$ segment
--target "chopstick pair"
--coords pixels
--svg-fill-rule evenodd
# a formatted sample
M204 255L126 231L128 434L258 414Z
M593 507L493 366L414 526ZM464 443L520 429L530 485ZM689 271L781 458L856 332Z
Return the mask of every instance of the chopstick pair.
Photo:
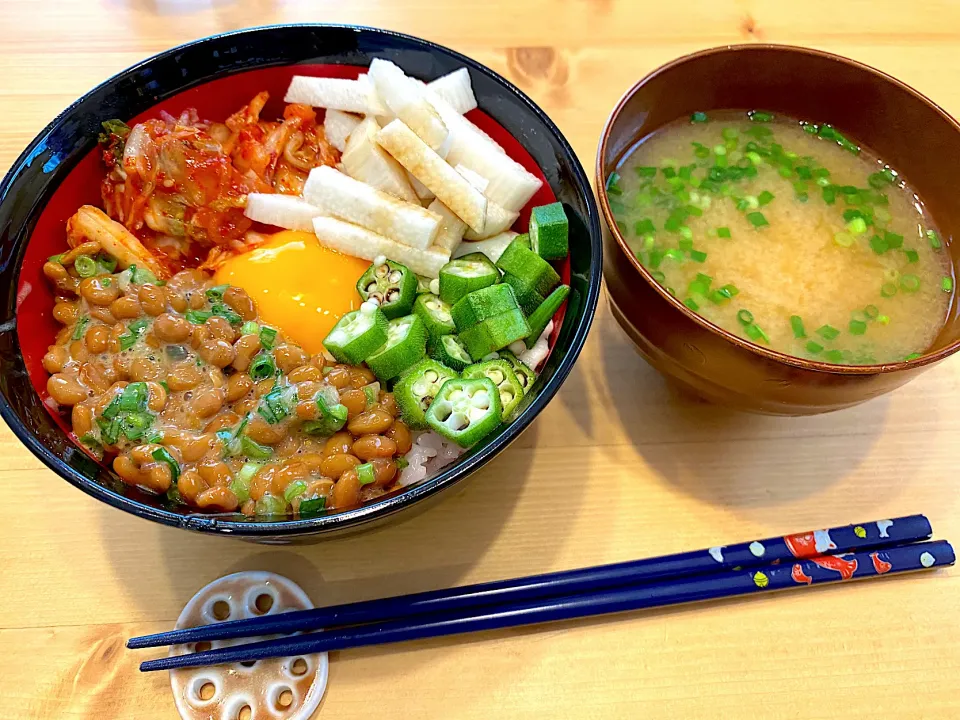
M523 625L641 609L923 569L954 563L953 549L944 541L910 544L931 537L931 523L921 514L907 517L810 532L668 556L482 584L216 624L130 639L128 647L133 648L329 629L309 634L142 662L140 670L147 671L265 659Z

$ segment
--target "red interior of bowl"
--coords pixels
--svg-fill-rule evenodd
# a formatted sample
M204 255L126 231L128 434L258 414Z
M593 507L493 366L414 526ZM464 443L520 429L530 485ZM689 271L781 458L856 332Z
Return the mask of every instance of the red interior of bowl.
M52 316L53 294L41 270L47 257L63 252L66 247L65 223L83 203L102 207L99 187L104 175L99 150L95 149L82 160L55 192L39 217L25 254L18 285L17 326L18 337L27 370L34 387L43 399L47 399L46 382L48 375L40 363L60 326ZM221 121L246 104L260 91L267 90L272 97L261 115L265 118L281 117L284 105L282 99L294 74L355 79L366 67L343 65L295 65L253 70L225 77L177 94L127 121L131 124L156 116L162 109L175 116L188 108L196 108L201 118ZM509 156L543 181L542 187L523 210L513 229L519 232L526 232L532 207L555 202L556 198L541 170L520 143L493 119L479 110L473 110L466 116L503 147ZM556 316L551 345L556 341L566 307L565 303ZM68 416L53 412L54 417L65 431L71 432ZM559 272L564 282L570 283L569 258L563 262Z

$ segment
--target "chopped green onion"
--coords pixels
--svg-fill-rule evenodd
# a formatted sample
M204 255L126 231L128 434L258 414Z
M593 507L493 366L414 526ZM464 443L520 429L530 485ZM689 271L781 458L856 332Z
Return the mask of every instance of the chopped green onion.
M849 321L848 329L851 335L864 335L867 329L867 324L860 320L853 319Z
M712 277L703 273L698 273L694 281L691 282L688 287L688 293L692 295L696 294L706 296L710 289L712 282Z
M704 263L707 258L707 253L702 251L696 250L691 250L689 253L690 259L700 263Z
M838 245L842 247L849 247L853 245L854 241L853 236L848 233L844 232L839 232L834 235L834 242Z
M764 332L756 323L748 325L744 329L745 332L750 339L756 342L761 340L769 344L769 339Z
M644 218L644 219L637 221L634 226L634 231L637 236L642 236L654 233L655 231L655 226L650 218Z
M885 240L878 235L873 235L870 239L869 244L872 250L879 255L885 253L889 248Z
M301 517L303 517L320 514L325 509L326 497L324 496L319 496L319 497L301 501L298 510Z
M904 239L902 235L888 231L884 231L884 240L888 248L893 249L898 249L902 247L903 239Z
M885 325L889 324L890 320L889 316L881 314L877 316L877 320L881 325Z
M211 308L212 315L224 318L232 325L239 325L243 323L243 318L226 304L218 302L213 302Z
M266 353L259 353L250 364L248 372L251 378L255 381L263 380L274 376L276 372L276 367L272 356Z
M832 185L831 187L828 183L828 186L822 188L822 196L824 201L828 204L834 204L836 199L836 191Z
M816 330L815 332L827 341L831 341L840 335L840 331L827 323Z
M909 263L917 263L919 260L919 255L917 251L912 249L908 249L904 251Z
M283 388L276 387L263 396L258 412L271 424L277 424L290 415L291 411L290 404L284 394Z
M695 312L699 311L699 304L692 298L686 298L682 303L691 310Z
M85 315L78 319L71 337L74 340L80 340L83 335L91 319Z
M865 221L862 217L857 217L848 223L846 227L849 232L854 235L860 235L867 231L867 225Z
M261 465L254 462L247 462L242 466L240 470L235 476L229 487L234 493L241 504L247 501L250 497L249 493L250 485L254 476L259 472Z
M118 416L121 410L120 403L121 402L120 395L116 395L104 409L100 415L107 420L111 420Z
M124 387L119 398L119 404L120 410L130 412L142 410L146 407L148 396L148 389L145 382L133 382Z
M825 359L829 362L834 364L839 363L843 360L843 355L842 351L834 349L830 349L832 350L827 350L824 354Z
M745 154L747 158L754 167L763 163L763 159L756 151L750 151Z
M91 257L87 255L79 255L74 262L74 266L79 276L85 278L94 276L97 272L98 266L95 260Z
M131 334L136 335L141 335L147 328L150 324L148 320L142 318L130 323L128 326L128 330Z
M255 508L256 515L286 515L288 511L287 503L280 497L268 493L263 495L260 499L256 501Z
M278 334L278 330L268 327L262 327L260 331L261 346L267 350L272 350L275 345Z
M368 462L357 466L355 468L361 485L371 484L375 482L375 475L372 464Z
M683 237L678 241L678 246L681 251L688 252L693 249L693 242L691 238Z
M302 480L296 480L288 485L283 494L284 499L288 502L292 502L294 498L298 497L306 491L308 485Z
M151 284L159 286L165 285L165 282L159 281L156 277L150 270L138 268L135 264L129 267L130 272L131 282L138 285L143 284Z
M247 321L241 326L240 333L243 335L258 334L260 330L259 324L253 321Z
M717 237L729 239L731 236L731 230L727 227L718 227L716 230Z
M691 123L704 123L708 122L708 117L706 113L701 111L698 111L691 114Z
M906 292L916 292L920 287L920 279L917 275L907 274L900 277L900 288Z
M130 334L120 335L119 339L121 351L125 351L131 348L136 345L138 339L136 335Z
M717 145L712 148L714 155L721 157L726 156L727 150L724 145Z
M756 228L760 228L769 225L769 224L763 213L759 212L752 212L747 214L747 220Z
M658 271L654 271L650 273L654 280L659 283L665 283L665 276L662 272Z
M117 264L117 260L108 254L101 253L97 256L96 260L101 270L107 273L112 273L116 270Z
M796 315L790 316L790 322L795 338L805 338L806 336L804 325L801 317Z
M682 250L672 248L664 251L663 258L674 260L678 262L682 262L685 259Z
M882 297L889 298L895 296L899 290L895 284L889 282L882 284L880 293Z
M273 452L272 448L258 443L246 435L240 436L240 449L241 453L255 460L264 460L268 459L272 456Z
M622 191L618 185L620 178L619 172L612 172L606 184L606 189L609 194L617 195L621 195Z
M656 176L657 172L657 167L652 167L644 166L635 168L636 173L643 178L652 178Z
M942 243L940 238L938 234L935 230L931 229L926 231L926 235L929 241L931 246L934 250L938 250L942 248Z
M691 230L688 226L682 226L679 228L679 232L682 237L688 240L692 240L693 234Z
M906 361L910 361L922 357L922 353L912 353L904 357L905 362Z
M749 119L753 122L765 123L769 122L773 119L773 115L769 113L761 111L752 111L748 113Z
M868 319L874 320L879 317L879 309L875 305L869 304L864 309L864 313Z
M217 285L206 290L205 295L209 300L216 301L222 300L225 291L229 288L228 284Z
M737 314L737 318L740 323L745 326L751 325L754 320L754 316L750 311L745 309L740 309Z
M954 283L952 277L948 276L943 276L941 279L941 289L945 292L950 293L953 289Z
M786 179L790 179L794 173L790 167L781 165L783 166L778 167L778 174L782 177Z
M188 310L185 314L186 319L193 324L202 325L209 319L213 317L213 313L208 311Z
M134 412L126 415L120 418L121 429L123 433L129 440L134 441L138 440L144 436L153 422L153 416L145 412Z
M65 254L65 253L58 254L48 257L48 262L59 264L62 264L62 260Z
M805 346L808 352L814 354L818 354L824 350L823 346L813 341L808 341Z
M758 204L762 207L770 203L775 197L773 194L768 191L764 190L757 197Z
M161 447L154 450L151 454L154 460L167 464L171 472L172 482L176 483L180 475L180 466L176 460L166 448Z

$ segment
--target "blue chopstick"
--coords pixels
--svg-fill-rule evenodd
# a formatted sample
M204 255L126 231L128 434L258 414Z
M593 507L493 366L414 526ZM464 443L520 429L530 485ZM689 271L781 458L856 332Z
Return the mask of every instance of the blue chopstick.
M415 618L327 631L152 660L140 664L142 672L250 661L293 656L505 628L754 594L921 570L952 565L956 560L951 544L942 540L849 554L822 556L795 562L659 582L514 604L447 614L438 618Z
M304 632L340 626L379 622L495 604L505 604L561 595L571 595L630 584L791 561L831 552L850 552L929 539L933 531L925 515L913 515L904 517L801 533L659 557L446 589L220 623L132 638L126 644L131 649L245 637Z

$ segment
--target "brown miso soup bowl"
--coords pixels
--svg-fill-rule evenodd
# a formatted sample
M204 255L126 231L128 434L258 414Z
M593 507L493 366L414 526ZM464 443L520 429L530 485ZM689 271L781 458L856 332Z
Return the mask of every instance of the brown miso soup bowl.
M843 366L797 358L767 349L726 331L694 313L659 285L634 255L617 226L604 189L606 180L632 145L660 127L698 111L729 109L762 109L820 123L830 123L855 142L870 148L899 172L918 193L939 228L957 274L958 250L951 238L960 232L960 207L956 193L956 174L949 158L960 158L960 125L932 101L896 79L860 63L821 51L778 45L745 45L714 48L683 57L653 71L627 92L610 115L600 141L596 169L596 184L606 227L603 273L613 314L642 356L665 376L710 401L748 411L784 415L816 414L852 406L893 390L960 349L960 319L953 301L945 325L932 346L918 359L881 365Z

